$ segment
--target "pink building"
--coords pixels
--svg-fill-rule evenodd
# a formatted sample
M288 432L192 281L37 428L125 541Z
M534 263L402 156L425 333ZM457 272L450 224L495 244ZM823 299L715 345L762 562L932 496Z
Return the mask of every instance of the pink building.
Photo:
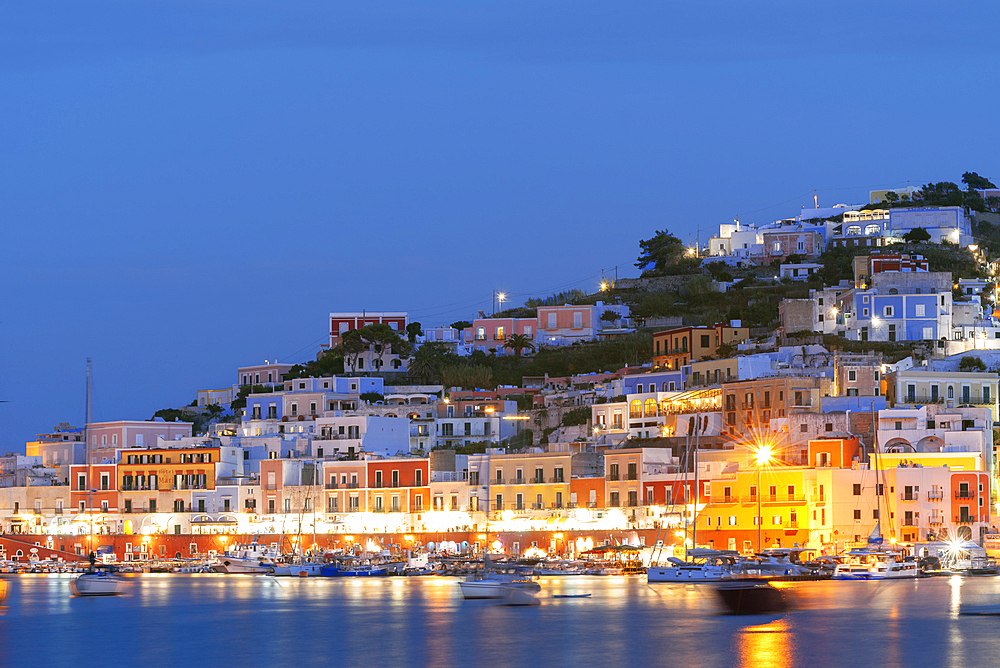
M283 364L275 362L266 362L265 364L242 367L238 369L238 375L237 384L241 386L248 385L271 385L282 382L283 375L288 373L293 365L289 364Z
M528 338L534 340L536 335L536 318L478 318L473 321L472 328L464 330L467 343L471 343L476 350L487 352L492 348L496 348L497 354L509 354L513 352L503 347L506 340L513 334L522 334Z
M341 337L344 332L375 324L385 324L405 335L405 331L408 321L408 312L352 312L330 313L330 348L341 344Z
M763 235L764 247L764 264L769 264L776 260L785 263L789 255L796 255L810 259L816 258L823 252L824 246L822 234L815 230L799 229L764 231Z
M192 424L188 422L168 422L161 420L153 421L123 421L91 423L86 426L91 456L91 463L95 464L107 460L113 461L116 449L135 447L156 447L158 437L168 442L192 436Z

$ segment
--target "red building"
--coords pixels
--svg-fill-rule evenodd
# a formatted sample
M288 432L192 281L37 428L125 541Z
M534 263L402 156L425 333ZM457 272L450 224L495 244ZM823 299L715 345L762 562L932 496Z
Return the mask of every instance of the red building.
M429 458L402 458L394 459L371 460L367 462L368 510L376 512L419 512L430 509L430 496L429 483L430 477Z
M330 313L330 346L333 347L341 343L342 334L347 331L361 328L368 325L377 324L386 324L403 334L408 324L408 312L361 312L352 312Z

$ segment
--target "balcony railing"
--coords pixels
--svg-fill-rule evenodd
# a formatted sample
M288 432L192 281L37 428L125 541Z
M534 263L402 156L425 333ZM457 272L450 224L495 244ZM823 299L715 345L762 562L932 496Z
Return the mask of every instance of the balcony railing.
M184 484L176 485L176 484L171 487L171 489L176 490L204 490L208 489L207 484ZM268 489L271 489L270 485Z
M137 491L159 491L159 487L151 487L147 485L142 486L134 485L129 486L127 485L123 485L119 488L121 492L122 491L126 491L130 492Z
M959 405L963 404L980 405L992 405L996 403L997 397L993 395L973 394L965 395L963 394L950 398L928 394L912 394L906 393L900 396L900 401L906 403L931 404L942 404L948 401L952 401Z
M940 515L931 515L928 520L930 525L939 525L944 523L944 517Z
M955 523L960 524L971 524L976 522L977 520L975 517L963 515L958 515L960 516L955 516Z
M939 500L943 499L943 490L931 490L927 492L927 496L928 500Z
M899 496L902 501L919 501L919 494L910 492L912 493L901 493Z
M619 474L617 473L608 473L607 476L607 480L612 481L619 481Z
M976 498L976 492L971 490L956 490L954 493L954 498L959 499L972 499Z

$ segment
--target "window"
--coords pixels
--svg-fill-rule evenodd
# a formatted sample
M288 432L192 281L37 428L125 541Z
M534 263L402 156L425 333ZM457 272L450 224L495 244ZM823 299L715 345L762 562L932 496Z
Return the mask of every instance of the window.
M894 313L894 307L888 305L883 307L883 313L885 317L893 317Z
M729 525L731 526L735 526L737 525L736 516L729 516Z
M476 339L479 340L485 340L485 328L483 327L479 327L477 328Z
M856 496L860 496L861 494L861 484L857 483L853 484L853 495Z
M709 348L710 346L710 336L708 335L701 335L701 347L704 348Z
M852 382L856 381L857 379L857 374L856 370L849 370L848 373L848 380Z
M779 241L775 241L774 243L773 241L772 252L775 254L780 254L781 252L781 242Z
M547 321L548 329L552 330L557 329L557 314L554 312L549 312L547 315Z
M925 305L921 304L917 304L915 307L915 313L916 317L925 317Z
M501 341L505 339L505 331L503 326L499 326L495 328L495 333L494 340Z
M573 329L581 329L583 326L582 316L582 312L573 312Z
M854 521L855 520L859 521L862 519L861 516L861 510L859 509L854 509L853 514Z

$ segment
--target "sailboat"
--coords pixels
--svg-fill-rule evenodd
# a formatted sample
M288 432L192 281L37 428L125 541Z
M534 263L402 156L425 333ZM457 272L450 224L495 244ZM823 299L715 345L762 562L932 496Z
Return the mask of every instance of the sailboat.
M540 585L528 574L520 573L508 574L496 572L491 572L489 554L489 513L487 509L485 541L483 555L483 570L469 576L466 580L459 583L464 599L488 599L513 598L520 601L524 597L511 593L511 588L520 589L526 592L535 592L540 590ZM487 459L486 471L489 471L489 460Z

